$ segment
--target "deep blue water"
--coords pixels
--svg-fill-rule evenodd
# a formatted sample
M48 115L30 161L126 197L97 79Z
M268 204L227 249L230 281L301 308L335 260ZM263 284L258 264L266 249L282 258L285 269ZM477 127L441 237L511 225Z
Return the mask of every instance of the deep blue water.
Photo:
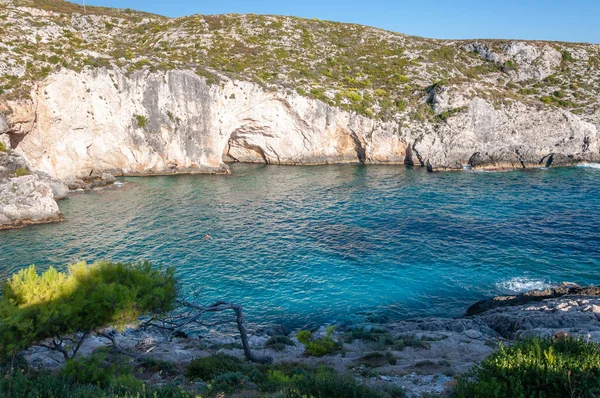
M600 285L600 168L572 168L496 173L459 172L433 173L396 166L343 165L296 167L237 164L230 176L205 175L122 179L131 183L120 189L76 194L59 203L67 222L0 233L0 278L33 263L44 269L50 265L60 266L80 259L93 260L108 258L124 261L143 259L176 266L184 294L205 304L217 299L232 300L244 304L249 322L256 326L275 323L297 326L362 319L366 315L384 315L393 319L432 315L460 316L472 302L492 295L563 281Z

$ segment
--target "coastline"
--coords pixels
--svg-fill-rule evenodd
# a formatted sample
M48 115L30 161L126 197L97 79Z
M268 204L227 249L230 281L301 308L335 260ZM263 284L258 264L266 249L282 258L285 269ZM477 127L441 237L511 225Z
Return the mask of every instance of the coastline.
M562 333L589 341L600 343L600 286L582 287L570 284L563 284L540 290L533 290L518 295L500 296L480 301L467 310L463 317L454 319L429 317L379 324L367 323L355 325L351 328L338 328L332 336L343 344L343 350L319 358L305 355L305 346L296 339L296 332L280 327L265 329L249 336L249 344L254 354L271 357L276 364L300 363L312 366L325 365L352 376L371 386L393 385L401 387L409 397L417 397L423 394L445 394L455 385L457 378L490 355L499 343L508 344L520 338L551 336ZM127 351L135 358L170 362L181 368L195 358L218 354L225 354L244 359L239 337L221 336L213 334L197 336L174 335L153 329L144 330L132 328L120 333L111 333L121 350ZM23 353L32 368L56 371L64 362L61 355L39 348L32 348ZM92 336L81 348L81 355L86 356L105 346L108 341ZM273 336L287 336L294 345L286 345L279 351L264 347L266 343ZM149 384L161 385L169 381L169 376L156 373L147 375ZM323 337L327 332L323 326L312 331L314 337ZM394 357L393 363L372 354L385 352Z

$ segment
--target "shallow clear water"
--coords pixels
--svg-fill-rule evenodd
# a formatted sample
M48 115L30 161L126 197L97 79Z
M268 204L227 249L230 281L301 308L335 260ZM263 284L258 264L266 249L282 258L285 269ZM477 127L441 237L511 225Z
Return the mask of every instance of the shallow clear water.
M580 168L490 173L465 172L433 173L401 167L345 165L296 167L233 164L231 177L206 175L122 179L130 183L121 189L75 194L59 203L67 222L0 233L0 278L32 263L44 268L50 265L61 266L69 262L107 258L124 261L143 259L177 266L184 294L205 304L217 299L233 300L245 305L248 319L254 326L281 323L296 327L338 321L349 321L367 316L384 316L394 319L429 315L460 316L472 302L493 295L565 281L587 284L600 284L600 169Z

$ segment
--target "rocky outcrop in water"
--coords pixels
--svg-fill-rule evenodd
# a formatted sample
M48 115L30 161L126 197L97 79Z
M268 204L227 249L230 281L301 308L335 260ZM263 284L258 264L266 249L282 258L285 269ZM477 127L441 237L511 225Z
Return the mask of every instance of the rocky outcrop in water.
M0 150L0 230L5 229L19 228L28 225L61 221L63 217L55 201L66 197L69 191L66 185L61 181L42 172L32 172L24 158L13 151L4 152Z

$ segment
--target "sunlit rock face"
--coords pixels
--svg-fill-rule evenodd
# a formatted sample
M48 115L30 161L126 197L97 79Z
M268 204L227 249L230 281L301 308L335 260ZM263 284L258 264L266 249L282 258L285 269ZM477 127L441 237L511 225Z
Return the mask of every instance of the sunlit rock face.
M271 164L316 164L354 162L427 166L433 170L460 169L466 167L499 169L573 164L585 161L598 161L598 132L595 126L564 110L540 109L517 103L499 108L480 98L469 98L444 89L433 94L432 102L440 112L460 106L464 110L438 125L400 126L396 123L370 119L293 93L267 92L256 84L229 80L219 85L207 85L204 79L188 71L172 71L165 73L136 72L130 75L107 69L89 69L79 73L66 70L50 76L39 85L31 101L13 105L15 115L11 120L12 142L34 168L60 178L99 176L104 172L129 175L210 172L215 173L228 172L225 162L259 162Z

